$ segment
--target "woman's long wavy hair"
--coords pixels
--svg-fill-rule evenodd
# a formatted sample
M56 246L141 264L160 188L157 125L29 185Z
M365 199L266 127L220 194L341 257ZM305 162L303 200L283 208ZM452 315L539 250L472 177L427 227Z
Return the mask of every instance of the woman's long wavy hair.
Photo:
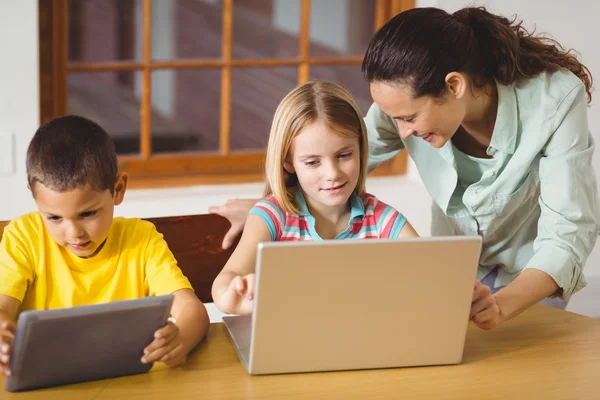
M362 71L368 81L396 82L409 85L412 89L414 97L429 95L441 98L445 92L445 76L454 71L468 74L479 88L495 80L506 85L535 76L546 71L569 70L583 82L590 102L592 97L592 77L589 69L579 61L573 50L566 51L556 40L528 32L516 18L511 20L491 13L482 7L466 7L452 14L438 8L416 8L400 13L383 26L372 38L362 64Z

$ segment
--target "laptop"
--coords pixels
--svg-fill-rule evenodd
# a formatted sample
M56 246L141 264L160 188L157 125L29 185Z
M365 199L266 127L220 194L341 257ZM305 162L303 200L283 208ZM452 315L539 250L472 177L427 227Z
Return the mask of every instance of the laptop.
M255 375L454 364L461 362L481 247L481 237L456 236L401 239L359 240L332 240L308 242L270 242L258 244L254 312L248 316L224 316L223 322L242 363L249 374Z
M142 364L140 360L143 355L143 349L153 341L155 331L167 323L174 295L166 295L86 306L49 310L27 311L21 313L18 320L9 367L13 374L5 379L5 390L12 392L142 373L149 371L153 364Z

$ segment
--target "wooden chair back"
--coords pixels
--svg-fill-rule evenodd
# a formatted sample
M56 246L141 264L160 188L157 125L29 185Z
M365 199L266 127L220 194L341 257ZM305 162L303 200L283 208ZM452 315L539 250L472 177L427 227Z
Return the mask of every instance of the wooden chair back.
M224 217L214 214L193 215L170 217L148 218L147 220L155 224L158 231L162 233L179 266L190 282L200 300L204 302L212 302L211 290L212 284L218 273L222 270L233 251L237 242L227 250L223 250L222 243L224 237L230 227L229 221Z
M0 240L2 240L4 229L10 222L11 221L0 221Z

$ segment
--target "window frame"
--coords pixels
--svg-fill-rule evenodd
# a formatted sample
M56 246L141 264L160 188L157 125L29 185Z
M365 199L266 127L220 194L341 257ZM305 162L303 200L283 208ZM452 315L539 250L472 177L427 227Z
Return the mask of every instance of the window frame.
M152 60L152 0L142 0L142 57L140 61L68 62L68 52L69 0L38 0L39 12L40 108L40 124L67 113L67 77L70 72L142 71L140 142L140 155L119 155L119 168L129 174L130 186L139 188L158 187L170 187L209 183L228 183L257 182L263 180L265 150L230 151L231 85L232 68L293 66L298 68L298 85L308 80L311 65L361 65L363 56L323 57L310 57L310 44L309 33L311 0L301 0L301 13L298 57L274 59L232 59L233 31L233 0L222 0L222 50L220 59L190 59ZM158 70L200 69L203 68L219 68L221 72L219 152L151 154L151 73ZM379 28L395 14L415 6L415 0L374 0L375 12L375 29ZM398 156L377 168L373 175L396 175L405 173L407 166L407 152L401 152Z

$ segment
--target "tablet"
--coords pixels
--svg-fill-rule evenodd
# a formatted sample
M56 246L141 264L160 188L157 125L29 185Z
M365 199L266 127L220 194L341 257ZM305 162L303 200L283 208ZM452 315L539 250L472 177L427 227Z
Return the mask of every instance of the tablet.
M149 371L153 365L140 363L144 348L153 341L154 332L167 323L174 295L166 295L92 305L50 310L26 311L20 314L17 324L15 337L9 365L12 375L6 378L5 389L10 392L33 389L142 373Z

